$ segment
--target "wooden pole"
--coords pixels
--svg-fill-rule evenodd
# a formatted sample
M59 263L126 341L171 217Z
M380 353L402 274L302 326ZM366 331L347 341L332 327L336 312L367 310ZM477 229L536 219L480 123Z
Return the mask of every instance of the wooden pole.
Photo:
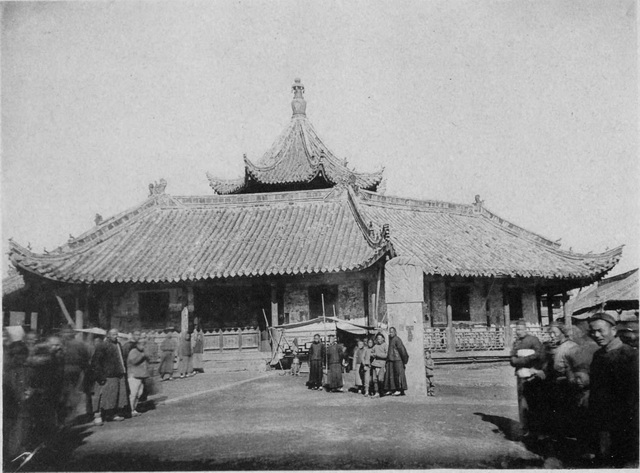
M548 322L549 324L553 322L553 294L549 291L547 291L547 306Z
M68 311L61 297L57 295L55 295L55 296L62 311L66 319L69 324L70 325L75 328L75 324Z
M375 317L376 327L379 320L379 300L381 283L382 273L382 268L383 270L382 264L379 268L378 272L376 289L375 300Z

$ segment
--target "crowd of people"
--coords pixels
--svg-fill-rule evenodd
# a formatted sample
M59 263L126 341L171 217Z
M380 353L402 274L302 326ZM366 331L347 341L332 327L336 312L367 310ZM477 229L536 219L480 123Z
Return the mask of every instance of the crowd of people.
M178 341L170 331L159 347L152 338L147 337L138 330L133 331L128 341L120 344L118 329L88 334L87 341L76 339L77 332L67 326L52 335L40 339L35 332L28 332L19 340L13 340L7 329L3 330L3 451L5 459L11 459L26 451L30 451L50 439L61 429L78 419L77 408L84 401L87 418L99 427L106 421L118 421L141 415L140 404L158 391L154 379L156 362L160 360L159 373L163 379L173 379L175 358L178 358L178 374L182 379L203 371L202 364L204 333L197 325L192 334L187 333L180 335Z
M388 344L383 333L377 333L374 338L362 338L357 340L350 362L346 347L337 341L334 335L329 335L327 345L323 344L319 334L315 335L308 353L310 370L307 385L308 389L319 390L326 387L328 392L344 392L344 372L348 370L353 371L355 380L354 385L354 391L369 397L380 397L388 395L403 396L408 388L405 372L405 367L409 360L409 356L403 342L397 335L395 328L391 327L389 331L389 340ZM292 350L294 355L291 371L291 375L299 375L300 366L299 349L295 339ZM326 370L326 380L322 379Z
M517 321L516 336L510 360L516 371L520 422L524 429L524 440L540 446L548 457L556 457L558 452L566 451L571 441L578 445L580 456L602 466L622 467L638 465L638 326L622 326L609 314L603 312L593 315L589 320L575 321L571 327L555 321L548 327L550 342L543 343L535 336L529 333L525 322Z

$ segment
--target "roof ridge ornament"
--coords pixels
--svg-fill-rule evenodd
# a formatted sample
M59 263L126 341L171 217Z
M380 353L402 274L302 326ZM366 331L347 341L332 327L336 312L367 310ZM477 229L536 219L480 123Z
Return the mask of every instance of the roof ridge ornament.
M294 97L291 103L293 114L293 116L306 116L306 102L303 96L304 92L304 86L301 82L301 78L296 78L292 87L292 92L294 93Z
M167 181L163 178L161 178L159 182L150 183L149 186L149 196L158 195L164 194L167 185Z

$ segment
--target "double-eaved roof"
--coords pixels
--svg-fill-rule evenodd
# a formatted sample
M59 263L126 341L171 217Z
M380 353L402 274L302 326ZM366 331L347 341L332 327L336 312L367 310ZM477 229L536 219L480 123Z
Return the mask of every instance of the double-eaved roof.
M371 173L360 173L347 167L347 162L336 157L320 138L306 115L306 102L303 97L304 87L297 78L292 88L295 95L292 103L293 115L290 122L273 144L258 162L254 164L244 156L245 176L237 179L223 179L207 173L210 185L217 194L230 194L260 191L279 190L286 188L306 189L313 188L328 188L341 183L351 183L359 188L375 191L383 178L383 170Z
M170 282L225 278L355 271L370 267L383 257L407 256L419 261L425 273L444 276L517 277L571 280L574 286L585 285L601 277L620 260L622 247L600 254L580 254L561 250L559 245L502 219L486 209L478 198L475 204L466 205L383 196L375 192L383 173L362 174L352 171L326 148L306 117L306 103L302 95L303 87L297 79L294 85L293 117L289 125L257 165L245 159L246 176L234 181L225 181L208 176L216 195L177 197L165 193L166 181L150 186L150 197L136 207L97 224L93 229L49 253L37 254L14 242L10 242L10 260L21 270L54 280L72 283ZM390 233L379 230L389 226Z

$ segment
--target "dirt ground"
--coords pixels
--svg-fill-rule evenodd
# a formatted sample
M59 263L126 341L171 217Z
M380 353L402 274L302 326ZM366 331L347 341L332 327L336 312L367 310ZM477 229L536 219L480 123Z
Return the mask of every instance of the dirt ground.
M436 397L416 396L369 398L353 393L332 393L308 390L305 385L306 377L283 376L278 370L266 373L223 373L199 375L191 379L162 383L164 392L155 397L156 406L139 417L98 427L83 425L76 426L58 447L56 455L37 466L42 469L77 470L140 470L319 469L534 468L542 466L542 458L515 439L518 431L515 385L512 369L505 364L437 367L436 376ZM352 375L345 374L346 388L352 385Z

